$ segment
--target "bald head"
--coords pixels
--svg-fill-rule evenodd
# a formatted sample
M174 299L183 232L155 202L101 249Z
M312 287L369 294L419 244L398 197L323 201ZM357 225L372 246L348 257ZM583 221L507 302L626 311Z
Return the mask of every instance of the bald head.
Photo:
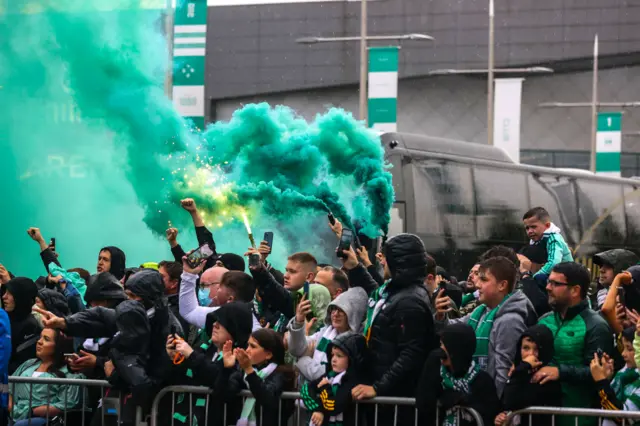
M201 285L206 285L219 284L222 279L222 277L225 273L230 271L226 268L217 266L214 266L204 271L201 277L200 281Z

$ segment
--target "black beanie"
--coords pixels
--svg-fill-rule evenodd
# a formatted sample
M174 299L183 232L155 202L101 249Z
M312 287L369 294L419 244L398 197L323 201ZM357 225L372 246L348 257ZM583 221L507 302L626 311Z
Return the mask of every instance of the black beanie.
M227 330L234 340L234 347L246 348L253 328L253 314L248 304L243 302L231 302L223 305L207 315L205 329L208 337L211 337L214 323L218 322Z
M219 259L228 270L233 271L238 271L245 272L245 263L244 259L240 256L236 254L232 253L223 253Z

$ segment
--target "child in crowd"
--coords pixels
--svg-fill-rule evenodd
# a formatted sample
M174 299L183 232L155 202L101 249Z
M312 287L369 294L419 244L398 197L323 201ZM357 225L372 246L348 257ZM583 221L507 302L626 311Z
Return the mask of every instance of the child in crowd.
M352 403L352 389L359 384L359 370L362 366L367 343L361 333L347 332L339 335L327 346L327 354L330 358L328 373L320 379L305 383L300 390L301 397L306 409L312 412L310 426L322 426L355 425L355 407Z
M635 357L634 340L635 335L640 331L640 322L637 331L631 326L622 332L622 342L624 346L622 353L626 366L614 375L614 361L605 354L601 357L595 353L590 366L591 374L597 387L602 409L609 410L640 411L640 375L638 371ZM603 426L612 426L616 424L613 420L603 420Z
M285 363L285 351L282 336L270 329L258 329L252 333L249 339L247 349L237 348L233 349L232 342L228 341L223 347L223 360L224 368L218 376L214 385L214 393L221 396L225 401L234 401L242 390L248 389L253 396L246 399L240 413L227 411L227 424L234 419L238 419L237 426L275 426L286 423L292 411L293 401L281 401L281 392L293 390L295 378L292 370Z
M534 279L546 282L552 269L556 264L564 262L572 262L573 258L570 249L561 234L561 230L551 222L550 216L546 209L539 207L535 207L524 214L523 221L526 232L530 240L531 251L538 250L542 253L547 262L533 275Z
M446 326L441 335L441 348L432 351L425 363L421 378L416 393L416 404L419 414L419 424L433 426L438 418L443 426L459 426L475 424L474 420L467 416L465 412L456 413L453 408L457 406L465 406L476 410L482 418L485 425L491 424L500 410L500 404L493 379L472 359L476 349L476 336L472 327L463 323ZM439 401L442 409L436 409Z
M515 411L532 406L562 406L562 389L559 381L551 381L542 385L531 381L536 371L550 363L555 353L554 342L554 337L550 329L543 325L535 325L526 330L521 337L513 366L503 396L503 407L506 411L498 415L495 420L495 425L499 426L504 424L509 411ZM552 420L550 416L535 415L530 417L526 415L519 424L523 425L542 425L551 424Z

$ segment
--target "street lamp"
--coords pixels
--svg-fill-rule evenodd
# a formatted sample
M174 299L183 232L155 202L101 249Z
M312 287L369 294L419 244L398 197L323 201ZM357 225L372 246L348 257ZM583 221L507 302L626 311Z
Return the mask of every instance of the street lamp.
M313 44L322 43L349 42L358 41L361 43L360 64L360 80L359 99L360 119L366 122L367 116L367 41L435 41L434 37L424 34L415 33L405 34L369 36L366 32L366 19L363 19L362 30L360 36L333 37L317 37L315 36L303 37L296 39L296 43L309 45ZM363 16L366 16L366 0L362 0Z

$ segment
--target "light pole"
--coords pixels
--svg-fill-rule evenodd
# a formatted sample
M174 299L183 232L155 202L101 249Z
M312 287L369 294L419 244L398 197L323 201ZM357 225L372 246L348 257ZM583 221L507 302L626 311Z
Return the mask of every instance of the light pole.
M366 93L367 71L367 34L368 36L367 27L367 0L361 0L361 12L360 57L360 73L359 96L359 110L360 120L365 121L367 120L367 98Z
M167 71L165 77L165 93L168 99L172 99L172 85L173 51L173 28L174 12L172 4L172 0L166 0L165 9L165 34L167 39L168 55Z
M311 45L309 44L346 42L352 42L359 41L364 48L364 55L361 50L360 66L359 93L359 115L361 120L367 120L367 41L434 41L434 37L424 34L415 33L407 34L383 35L370 36L366 34L366 22L364 28L365 33L358 36L332 37L321 37L315 36L303 37L296 39L296 43ZM364 0L363 5L367 2ZM364 6L366 13L366 6Z
M598 92L598 35L596 34L594 39L593 56L592 94L591 119L592 122L591 135L591 145L590 168L591 173L595 173L596 169L597 134L597 114Z
M488 57L488 69L487 88L488 92L487 99L487 124L488 144L493 146L493 137L494 131L493 126L494 106L493 108L494 76L494 48L495 50L494 41L494 0L490 0L489 7L489 24Z

